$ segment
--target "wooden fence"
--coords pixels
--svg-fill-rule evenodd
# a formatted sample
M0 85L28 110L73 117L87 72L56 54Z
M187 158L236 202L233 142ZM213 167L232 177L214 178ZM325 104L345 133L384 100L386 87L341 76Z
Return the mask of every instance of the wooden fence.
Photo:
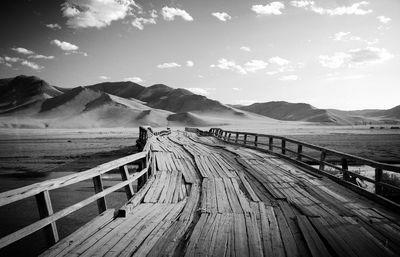
M327 176L338 182L372 198L379 201L384 200L392 208L394 204L398 209L400 206L383 196L388 192L400 193L400 187L382 181L384 171L400 173L400 167L378 162L364 158L348 154L296 140L287 137L263 134L233 131L224 130L217 128L211 128L209 131L210 134L226 142L240 145L277 155L282 158L290 161L314 173ZM375 171L374 178L364 176L348 169L350 164L355 165L364 165L372 167ZM374 184L375 190L373 193L365 190L360 187L355 185L356 178L369 182ZM336 171L341 177L333 175ZM326 171L329 166L330 172ZM314 167L316 164L318 168Z
M134 194L132 182L137 181L137 191L143 186L152 172L149 164L152 158L151 151L147 150L141 152L108 162L88 170L70 175L37 183L5 192L0 193L0 207L31 197L35 197L40 216L40 220L35 222L0 239L0 249L27 236L41 229L45 229L48 240L50 245L54 244L59 241L59 237L56 224L56 221L86 206L95 201L97 202L99 213L104 212L107 208L105 196L122 188L125 188L126 195L129 200ZM77 203L56 212L53 212L51 197L51 191L63 187L78 183L92 178L95 194ZM114 185L108 188L103 188L103 182L102 175L118 168L121 175L121 182ZM150 127L140 127L140 136L138 140L145 144L148 138L154 135L170 133L167 131L153 133ZM137 166L136 172L129 174L128 166L133 164Z

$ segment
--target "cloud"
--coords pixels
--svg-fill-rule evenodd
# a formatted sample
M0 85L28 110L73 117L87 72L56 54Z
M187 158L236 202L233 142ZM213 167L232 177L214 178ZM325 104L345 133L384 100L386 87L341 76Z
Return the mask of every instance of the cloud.
M390 22L391 20L391 18L383 16L377 16L377 18L381 23L386 24Z
M52 40L50 43L57 46L61 49L65 51L75 51L79 49L79 47L73 44L63 41L62 41L55 39L56 40Z
M224 70L231 70L244 75L249 73L250 72L255 72L266 68L268 64L268 63L262 60L251 60L247 62L242 66L238 64L236 64L236 62L232 60L228 60L224 58L220 58L218 61L218 64L213 64L209 66L212 68L218 68Z
M246 71L251 72L255 72L259 70L265 69L267 67L268 63L262 60L252 60L244 64L245 68Z
M320 55L319 57L319 61L322 66L325 67L329 68L334 69L341 67L350 57L351 59L351 55L348 54L343 52L337 52L332 56L324 55Z
M133 0L68 0L62 4L62 8L61 8L63 16L68 18L67 22L67 26L74 28L83 28L92 27L101 28L110 25L112 21L123 19L131 12L133 7L138 7Z
M193 67L194 66L194 62L189 60L187 61L186 62L186 66L189 67Z
M173 21L174 20L176 16L180 17L184 20L189 21L193 21L193 19L191 15L184 10L176 8L166 6L162 8L162 15L164 19L165 20L169 21Z
M229 70L237 72L241 74L247 74L247 71L239 65L236 64L235 61L231 60L228 60L224 58L222 58L218 60L218 64L213 64L209 67L215 68L213 67L216 67L223 70Z
M240 91L241 89L242 88L233 87L232 90L236 91Z
M23 59L17 57L13 57L5 56L4 59L6 62L10 62L14 63L22 61Z
M110 77L102 75L98 77L100 78L98 79L106 80L110 79Z
M283 76L279 78L279 80L284 81L294 81L299 79L300 78L296 75L286 75L288 76Z
M133 26L139 29L139 30L143 30L145 24L156 24L156 19L158 16L157 11L155 10L151 10L150 12L150 16L149 18L139 17L135 18L131 23L132 25Z
M21 54L28 55L34 54L34 52L25 48L19 47L15 48L11 48L12 50Z
M32 59L44 59L48 60L56 58L53 56L47 56L39 54L34 54L36 55L32 55L27 58Z
M215 12L211 14L221 21L226 22L224 21L230 20L233 18L230 15L225 12Z
M354 36L350 36L351 32L338 32L334 34L334 40L337 41L360 41L361 39L360 37Z
M353 49L346 52L337 52L332 56L324 55L320 55L319 58L320 63L323 67L327 67L333 69L339 68L344 66L351 67L382 63L394 57L393 55L383 48L369 47L361 49Z
M241 46L240 49L240 50L248 52L251 52L251 49L249 47L245 46Z
M135 83L139 83L144 82L142 81L144 80L139 77L128 77L123 79L126 81L130 81Z
M332 81L349 80L355 80L365 78L365 75L361 74L357 74L344 76L341 76L337 73L333 74L327 74L326 79L328 81Z
M301 0L299 1L291 1L290 4L295 7L300 8L314 12L323 15L337 16L346 15L364 15L374 12L370 9L363 9L363 7L367 6L369 3L365 1L358 2L353 4L349 6L340 6L333 9L329 9L316 6L314 1Z
M21 63L21 65L23 65L27 67L31 68L35 70L39 70L44 68L44 67L37 64L36 63L25 60L24 59Z
M271 57L269 60L270 63L279 65L280 66L288 65L291 62L287 60L278 56L274 56L276 57Z
M281 9L285 9L285 5L281 2L271 2L270 4L264 5L253 5L251 8L251 10L260 15L280 15L282 14Z
M157 65L157 68L162 69L176 68L181 67L181 65L177 63L173 62L169 62L171 63L165 63Z
M202 88L184 88L190 91L195 94L202 95L206 96L210 94L211 93L207 90Z
M46 27L53 29L53 30L62 29L62 28L59 24L55 23L56 24L46 24Z

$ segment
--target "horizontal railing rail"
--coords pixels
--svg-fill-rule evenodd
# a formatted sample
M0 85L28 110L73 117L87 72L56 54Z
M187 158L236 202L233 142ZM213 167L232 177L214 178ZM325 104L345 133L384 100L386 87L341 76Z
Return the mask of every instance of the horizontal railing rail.
M383 175L385 171L396 173L400 173L400 167L349 154L286 137L266 134L242 132L237 131L223 130L219 128L211 128L207 133L229 143L238 144L251 148L257 149L271 153L296 163L306 169L322 175L328 176L339 182L346 182L344 184L351 186L357 185L357 178L368 182L374 184L374 192L370 192L363 189L358 186L356 192L360 189L369 193L373 193L391 202L386 196L390 193L397 195L400 193L400 187L381 180L383 180ZM349 170L349 164L370 166L374 171L374 177L368 177ZM318 166L318 168L312 166L314 165ZM332 174L336 172L336 176Z
M99 213L104 212L107 208L106 196L124 187L128 200L134 196L133 182L137 181L137 191L141 188L152 174L151 168L150 164L152 160L151 152L146 144L149 138L153 136L170 134L170 130L158 132L153 132L150 127L140 127L138 145L143 144L144 151L102 164L91 169L66 176L37 183L1 193L0 194L0 207L31 197L35 197L40 216L39 220L31 224L12 233L0 238L0 249L5 247L41 229L46 229L47 238L50 240L49 245L55 244L59 239L56 221L96 201ZM51 196L51 191L57 189L84 181L92 179L95 194L81 201L56 212L53 211ZM104 189L102 174L118 169L121 176L121 182ZM136 164L135 172L130 174L128 167Z

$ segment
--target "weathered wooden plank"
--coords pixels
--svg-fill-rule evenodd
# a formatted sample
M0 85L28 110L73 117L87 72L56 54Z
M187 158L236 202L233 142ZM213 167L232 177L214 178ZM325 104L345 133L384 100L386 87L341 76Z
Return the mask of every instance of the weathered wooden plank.
M323 256L327 256L327 257L331 256L331 255L325 246L323 242L319 237L317 233L314 229L311 224L306 217L302 215L298 215L296 218L300 229L304 237L312 256L316 257Z
M38 256L43 257L50 257L63 256L78 245L112 221L114 218L115 209L109 209L90 221L80 228L68 236L59 241L58 243L48 249L43 253Z

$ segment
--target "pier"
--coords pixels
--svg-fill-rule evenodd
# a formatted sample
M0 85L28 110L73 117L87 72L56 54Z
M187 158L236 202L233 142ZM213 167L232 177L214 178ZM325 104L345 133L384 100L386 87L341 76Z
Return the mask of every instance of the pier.
M207 131L187 127L184 131L166 131L155 132L149 127L141 127L137 143L141 152L97 166L89 170L0 193L0 207L30 197L35 197L40 215L39 220L0 239L1 249L39 230L45 229L50 247L39 256L262 256L314 256L353 256L400 256L400 205L387 196L399 194L400 188L383 180L383 173L388 172L400 173L400 167L374 161L280 136L223 130L215 127ZM56 212L52 208L51 191L85 180L92 180L94 192L89 198ZM57 228L57 220L96 201L100 215L65 238L59 239ZM107 203L107 195L124 188L128 201L118 209L109 209ZM348 169L351 164L368 165L375 170L374 178L364 176ZM121 181L110 187L104 187L102 176L117 169L121 175ZM357 179L373 185L373 190L367 190L357 185Z

